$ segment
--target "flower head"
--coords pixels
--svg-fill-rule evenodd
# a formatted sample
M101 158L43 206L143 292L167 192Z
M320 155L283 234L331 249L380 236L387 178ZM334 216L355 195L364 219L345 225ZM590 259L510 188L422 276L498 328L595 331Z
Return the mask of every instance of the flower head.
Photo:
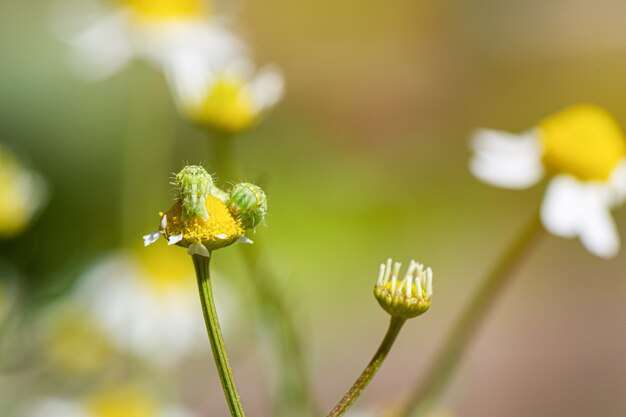
M386 263L381 264L378 280L374 288L374 294L380 305L393 317L408 319L421 315L429 309L431 303L432 293L432 271L430 267L424 269L424 266L412 260L403 278L399 277L401 266L401 262L396 262L392 264L392 260L388 259Z
M192 121L210 130L232 134L247 130L259 121L264 113L278 102L282 96L284 87L283 79L278 70L272 67L264 68L255 74L252 70L252 65L247 58L241 58L221 68L207 70L204 74L198 74L196 80L192 83L192 77L171 76L176 97L182 112ZM184 80L186 84L179 83Z
M579 237L584 245L590 252L603 257L615 256L619 248L619 239L614 222L610 215L610 209L622 204L626 196L626 140L619 126L610 114L600 107L588 104L580 104L566 109L540 122L538 126L520 135L484 129L477 132L471 144L475 152L470 164L471 171L481 180L500 187L521 189L534 185L548 172L554 176L549 185L541 209L541 216L544 226L553 234L567 238Z
M187 166L176 175L177 199L173 206L166 212L160 212L160 229L144 237L144 245L150 245L164 235L170 245L176 245L187 247L190 254L209 256L211 251L228 246L236 242L253 243L243 235L246 229L254 228L265 216L267 209L265 195L261 189L251 184L239 184L234 186L232 195L214 185L211 175L201 166ZM250 192L244 197L243 189ZM245 204L243 208L235 203Z
M47 188L43 179L39 174L24 167L14 154L7 148L0 144L0 238L8 238L17 235L28 225L34 216L42 207L47 195Z
M213 14L211 2L204 0L110 0L108 5L86 0L59 0L52 19L53 27L58 36L72 47L72 62L81 75L89 79L102 79L121 71L133 58L142 58L166 72L172 71L178 78L177 83L186 84L186 78L194 79L197 73L232 60L246 52L246 48L241 40L227 29L222 19Z
M126 8L134 14L136 18L140 19L153 20L194 19L201 18L209 15L210 7L207 1L200 0L118 0L119 5Z

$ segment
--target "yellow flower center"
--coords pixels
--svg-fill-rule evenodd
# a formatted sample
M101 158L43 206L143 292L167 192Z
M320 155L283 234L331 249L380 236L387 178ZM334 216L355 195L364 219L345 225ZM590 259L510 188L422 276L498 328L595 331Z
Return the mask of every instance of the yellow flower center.
M166 245L153 245L146 248L142 248L134 253L143 273L141 275L147 285L159 294L167 294L174 290L180 290L195 288L195 280L189 278L193 273L193 268L190 267L188 257L181 251L170 251Z
M29 186L27 178L28 174L12 155L0 148L0 237L11 237L19 233L29 222L33 209L29 206L31 197L28 188Z
M137 17L147 19L158 20L200 18L208 14L208 6L206 2L202 0L119 0L122 6L127 7L135 13Z
M625 139L619 126L609 113L602 109L592 105L583 104L568 108L542 121L539 126L541 133L541 142L543 146L543 160L547 168L555 172L566 173L584 181L607 181L616 165L626 156L626 144Z
M182 204L180 200L176 202L172 208L166 213L167 217L167 226L165 230L165 236L168 237L175 235L183 234L182 245L187 246L193 243L202 243L210 250L227 246L233 243L244 234L244 229L240 222L231 213L225 204L220 200L208 194L205 203L208 215L208 220L204 220L201 216L193 216L184 221L181 219L182 209Z
M222 75L215 80L203 101L195 116L200 123L214 129L231 133L236 133L247 129L255 120L257 115L251 95L244 80L239 77L231 75Z
M113 354L112 348L103 334L99 332L96 325L78 311L71 309L60 314L49 328L46 340L46 355L53 365L64 371L81 374L94 372L100 370L109 363Z
M119 387L103 391L98 393L90 399L88 406L91 413L96 417L157 417L159 415L159 408L153 399L147 393L135 388L129 387Z

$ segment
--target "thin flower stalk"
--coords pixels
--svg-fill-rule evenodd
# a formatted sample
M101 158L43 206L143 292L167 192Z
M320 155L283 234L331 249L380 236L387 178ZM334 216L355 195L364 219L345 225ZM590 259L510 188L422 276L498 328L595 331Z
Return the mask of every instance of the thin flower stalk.
M427 414L443 391L462 359L464 354L481 324L489 308L493 305L504 286L524 260L540 236L544 235L539 216L536 215L497 264L485 280L457 321L438 355L431 365L425 377L417 385L404 410L398 413L398 417L423 417Z
M229 362L225 347L214 302L209 269L210 257L195 254L192 257L197 277L204 318L217 369L231 415L234 417L246 417L235 382Z
M432 299L432 282L433 274L431 268L412 260L409 265L403 279L400 275L401 263L388 259L386 263L381 263L378 280L374 288L374 295L380 305L391 317L388 330L379 348L358 379L330 413L327 417L338 417L343 415L358 398L376 374L394 343L405 321L422 315L429 309Z
M391 317L387 332L377 351L367 366L353 385L330 413L326 417L340 417L347 411L358 398L371 381L378 371L394 343L406 319L398 317Z

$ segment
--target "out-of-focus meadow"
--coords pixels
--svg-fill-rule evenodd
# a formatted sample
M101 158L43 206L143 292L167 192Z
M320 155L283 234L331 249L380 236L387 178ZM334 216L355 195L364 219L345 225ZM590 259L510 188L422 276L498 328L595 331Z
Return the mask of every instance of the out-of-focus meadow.
M453 322L485 274L539 206L544 184L525 191L500 190L480 183L468 173L468 137L475 128L485 126L519 132L535 125L539 119L573 103L592 102L607 108L626 129L626 4L617 0L594 2L573 0L513 2L488 0L300 1L258 0L232 5L238 29L250 43L257 61L278 64L285 76L286 96L255 128L233 139L245 178L219 178L223 182L248 180L262 184L270 200L266 226L258 227L253 240L263 243L265 261L274 269L303 342L315 397L321 410L330 409L363 368L378 345L388 319L371 294L380 263L389 257L406 262L413 258L433 267L435 294L430 312L407 324L383 368L355 407L374 416L406 398L433 358ZM177 361L166 357L180 347L154 335L154 359L168 369L157 373L141 361L111 359L106 345L79 364L83 341L92 348L99 341L76 322L62 330L49 330L67 295L98 273L123 282L122 266L101 267L110 257L130 253L167 280L174 276L194 286L193 266L182 248L166 248L164 241L143 249L141 237L158 227L158 212L172 205L170 177L186 163L202 163L210 171L216 155L206 134L180 117L162 74L139 60L108 79L92 82L78 78L68 63L69 48L52 33L52 1L0 1L0 141L46 181L47 199L33 221L18 234L0 239L0 314L5 317L0 336L0 406L80 391L82 384L142 374L140 379L200 415L228 415L204 330L196 353ZM530 253L492 309L437 409L455 416L618 415L626 408L626 302L626 253L608 261L589 255L578 241L546 236ZM240 249L228 248L215 253L216 293L228 348L244 404L254 416L273 416L253 308L239 297L243 284ZM136 301L130 296L111 296L102 310L125 311ZM622 237L626 237L626 208L613 212ZM80 294L99 294L97 283Z

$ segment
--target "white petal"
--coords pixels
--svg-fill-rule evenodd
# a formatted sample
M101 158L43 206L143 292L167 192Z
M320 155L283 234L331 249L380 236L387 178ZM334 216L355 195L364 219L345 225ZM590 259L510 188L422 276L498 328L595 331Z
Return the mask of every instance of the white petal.
M202 244L194 243L189 246L188 250L188 254L191 255L198 255L208 257L210 257L210 253L206 247Z
M604 258L610 258L615 256L619 252L620 242L615 223L610 213L610 208L606 203L604 197L592 191L588 193L587 204L580 228L580 238L582 243L591 253Z
M556 235L569 238L579 237L584 246L592 253L601 257L612 257L618 252L620 244L614 221L609 213L612 202L610 186L604 184L588 182L583 183L570 176L561 175L554 178L549 185L541 209L542 221L547 230Z
M268 66L259 71L259 72L250 83L250 93L258 111L262 111L276 104L281 98L284 92L284 79L280 72L277 68Z
M541 216L542 222L548 231L558 236L570 238L576 237L579 227L580 220L582 216L581 212L582 208L579 201L584 198L584 192L582 189L582 184L570 176L561 175L554 178L548 185L544 199L541 208Z
M481 129L475 132L471 140L471 146L475 153L470 162L470 170L477 177L486 182L499 187L519 189L530 187L542 178L544 171L541 162L541 147L535 130L523 134L517 135L505 132L485 129Z
M144 247L150 245L155 242L161 237L162 233L163 232L157 231L143 236L144 243Z
M134 54L129 35L127 16L122 13L108 13L101 16L78 34L66 40L75 50L71 60L74 65L81 75L87 78L96 80L108 77L124 67Z
M237 239L238 244L239 243L248 244L253 244L253 241L245 236L242 236Z
M613 171L609 180L611 184L615 191L616 197L614 203L616 205L622 204L626 199L626 159L620 162Z
M173 245L179 242L183 239L183 233L181 233L177 235L173 235L169 236L168 241L168 245Z

